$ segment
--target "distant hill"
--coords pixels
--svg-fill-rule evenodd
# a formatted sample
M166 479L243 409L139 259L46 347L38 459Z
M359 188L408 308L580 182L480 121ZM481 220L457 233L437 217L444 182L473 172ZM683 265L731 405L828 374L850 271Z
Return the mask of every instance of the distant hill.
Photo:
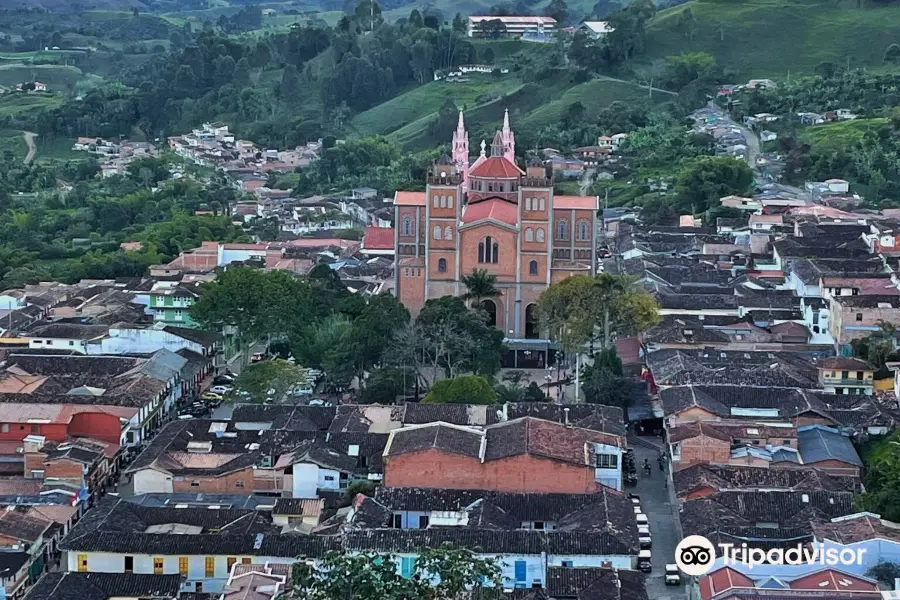
M503 119L504 112L508 109L515 128L521 133L537 131L548 124L557 122L569 105L580 101L585 108L585 119L589 121L614 101L630 101L648 98L647 90L636 84L603 78L599 78L580 83L574 80L572 73L559 70L554 76L546 81L507 86L507 93L489 101L476 105L469 104L465 117L470 136L470 150L476 154L481 138L489 142L494 132ZM430 125L438 117L435 111L425 114L410 112L416 118L390 133L389 137L410 150L422 150L450 141L445 139L434 139L430 132ZM358 116L363 118L387 105L398 106L408 102L412 103L422 88L394 97L391 101ZM668 95L654 92L652 99L656 102L669 100Z
M720 65L737 70L743 78L758 77L784 77L789 73L810 73L820 63L826 61L845 66L849 57L851 67L882 68L885 48L892 43L900 43L900 3L884 6L871 6L864 0L862 8L857 8L855 0L693 0L682 5L661 11L648 24L646 41L647 59L654 59L691 51L706 51L714 55ZM693 36L686 34L682 14L688 10L692 11L696 24Z
M206 3L201 0L1 0L0 5L0 10L25 8L34 9L42 9L57 12L76 12L86 10L124 11L130 11L135 8L142 12L155 12L181 10L189 10L206 7Z

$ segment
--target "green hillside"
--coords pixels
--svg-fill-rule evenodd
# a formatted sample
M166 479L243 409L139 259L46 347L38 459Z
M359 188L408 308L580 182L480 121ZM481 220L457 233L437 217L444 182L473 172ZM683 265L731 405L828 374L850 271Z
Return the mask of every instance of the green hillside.
M490 75L475 74L471 77L471 81L454 83L443 81L435 81L422 85L355 116L351 121L350 125L355 132L362 136L389 133L424 117L436 117L438 110L447 98L452 98L458 107L472 107L493 98L498 98L518 87L520 83L513 77L496 78Z
M603 109L613 102L642 100L648 97L646 89L632 83L599 77L587 82L577 83L572 80L571 74L561 71L554 77L538 83L527 83L510 90L504 96L470 108L465 115L472 151L476 152L481 139L490 140L503 118L504 113L508 108L514 129L521 132L538 130L545 125L558 121L570 104L580 101L586 109L585 120L591 120ZM389 137L401 144L408 150L422 150L450 141L433 139L428 129L437 113L432 113L413 121L391 133ZM669 99L669 95L654 91L653 101L663 101Z
M580 102L585 108L585 120L593 120L600 111L616 101L634 101L649 98L648 90L634 83L603 78L599 78L575 86L567 90L558 98L552 100L527 114L521 121L521 128L540 128L543 124L560 120L569 106L576 102ZM655 101L670 99L673 95L660 91L654 91L651 98Z
M647 24L647 59L663 58L687 51L707 51L714 55L720 65L737 70L742 78L757 77L783 77L789 73L812 72L817 64L827 61L844 66L849 58L851 67L882 67L884 50L889 44L900 42L900 5L857 8L855 2L825 2L813 0L693 0L685 4L660 12ZM680 16L689 8L697 22L692 39L686 34Z
M19 83L35 81L40 81L47 84L52 90L58 88L72 88L76 82L83 78L82 70L72 66L31 64L27 65L20 63L4 64L0 63L0 86L13 86Z
M882 127L888 122L888 118L869 118L844 121L808 127L802 130L800 138L818 148L832 148L836 149L847 148L860 141L871 131L876 131Z

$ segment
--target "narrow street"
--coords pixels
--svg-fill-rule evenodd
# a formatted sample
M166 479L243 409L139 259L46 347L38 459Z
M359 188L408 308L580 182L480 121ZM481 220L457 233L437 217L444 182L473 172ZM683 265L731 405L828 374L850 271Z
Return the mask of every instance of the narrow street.
M652 539L652 572L646 576L646 585L648 596L654 600L682 600L686 597L684 583L680 586L665 586L665 564L674 562L675 549L679 541L678 532L681 528L677 525L669 495L669 491L665 485L667 474L660 471L657 464L658 451L634 441L634 437L629 437L629 447L633 448L638 475L638 483L636 488L626 488L627 492L640 494L642 510L648 517ZM649 477L644 475L641 467L647 458L654 469ZM660 444L658 438L643 438Z
M747 161L758 180L761 179L756 167L756 159L762 153L760 139L754 131L743 124L735 121L731 116L712 101L708 102L708 108L716 112L722 120L739 128L745 139L747 148ZM782 183L780 185L801 197L806 199L807 204L811 202L806 191L800 188Z

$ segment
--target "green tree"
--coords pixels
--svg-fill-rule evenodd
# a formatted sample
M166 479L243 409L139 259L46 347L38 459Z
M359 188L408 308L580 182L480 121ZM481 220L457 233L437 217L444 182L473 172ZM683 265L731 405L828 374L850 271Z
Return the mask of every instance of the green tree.
M561 27L567 23L568 6L565 0L551 0L545 10L545 15L555 19L558 27Z
M468 372L492 377L500 368L503 350L503 332L488 325L483 311L469 311L463 299L453 296L427 300L414 324L400 330L395 334L390 351L391 358L396 363L414 368L422 381L431 379L430 375L442 369L449 379Z
M450 379L446 379L435 382L422 402L429 403L487 404L495 404L498 400L498 394L491 386L490 381L485 377L477 375L461 375Z
M250 84L250 66L246 57L242 57L237 62L234 69L232 78L234 86L240 89L244 88Z
M452 30L457 33L464 34L467 32L468 27L467 22L461 14L462 13L456 13L453 20L452 25Z
M597 291L593 278L586 275L575 275L553 284L539 296L536 306L536 315L541 327L550 331L551 337L562 345L567 356L575 357L576 387L576 400L580 393L580 360L586 346L594 337L594 332L601 315L602 308L597 297Z
M596 366L585 368L583 388L586 402L613 406L624 407L628 406L630 399L629 387L624 377L604 368L598 368Z
M284 271L274 271L267 273L261 270L244 267L232 267L219 274L215 281L204 284L200 298L191 307L191 317L207 329L220 332L227 326L236 327L244 342L249 343L270 334L289 335L310 319L311 294L309 285Z
M490 273L485 269L475 268L471 274L462 276L461 281L466 288L466 292L462 297L467 301L471 301L472 306L480 306L483 300L499 297L501 293L496 287L496 276Z
M244 369L235 381L235 392L240 393L247 393L254 402L261 402L267 399L278 401L302 380L302 373L299 367L287 361L279 359L274 359L251 364Z
M362 24L365 30L369 31L373 31L375 27L383 22L382 11L376 0L361 0L357 5L354 11L354 15L357 21Z
M279 87L279 93L283 99L293 104L297 101L301 88L301 83L299 74L296 67L291 64L287 64L283 71L281 83Z
M412 368L400 366L385 366L376 368L370 373L365 386L360 395L359 402L363 404L380 404L387 405L396 403L398 398L411 397L416 391L417 374Z
M292 347L293 354L305 365L310 367L324 369L330 379L334 376L342 383L348 381L354 372L354 356L355 350L353 339L353 324L347 316L339 313L333 313L307 326L302 335L294 340ZM332 373L332 369L340 369L340 374ZM346 364L338 364L339 361Z
M881 515L885 519L891 521L900 521L900 505L896 500L900 492L900 432L894 432L889 436L864 446L862 454L863 461L866 466L866 474L864 480L866 492L857 496L855 500L856 506L860 511L874 512Z
M417 82L423 83L431 79L433 74L434 56L434 47L426 41L421 39L411 46L411 55L410 66L415 76Z
M394 295L385 292L371 298L354 324L353 345L356 351L356 362L357 375L361 378L364 371L382 363L390 346L392 338L395 332L401 329L410 322L410 313Z
M333 600L339 598L349 600L452 600L466 594L484 598L487 590L502 589L500 570L495 560L478 558L471 550L446 544L436 548L424 548L419 552L412 574L400 574L393 556L366 552L352 554L335 551L329 552L318 565L312 566L305 562L294 563L293 571L293 597L308 600Z
M699 25L691 8L688 7L678 15L676 26L676 29L689 40L693 40L694 36L698 33Z
M694 214L701 214L719 203L720 198L730 195L746 196L753 181L753 173L745 161L737 158L724 156L709 156L693 159L680 171L677 179L675 204L678 209Z
M896 579L900 578L900 563L881 561L868 569L865 574L868 577L875 579L889 588L893 588L895 584Z

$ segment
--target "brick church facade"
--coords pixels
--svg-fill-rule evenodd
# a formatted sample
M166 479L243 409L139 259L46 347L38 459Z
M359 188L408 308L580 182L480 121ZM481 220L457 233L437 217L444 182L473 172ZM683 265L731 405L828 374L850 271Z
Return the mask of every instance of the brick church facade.
M468 136L462 112L452 142L452 157L442 156L428 173L425 192L397 191L395 197L395 293L415 317L427 300L447 295L463 295L466 291L460 279L478 269L485 269L496 276L501 296L484 301L484 307L495 325L503 330L509 341L540 338L540 333L535 325L534 304L541 292L551 284L571 275L596 273L598 259L596 249L598 196L555 196L552 181L539 159L530 162L524 171L515 163L515 138L506 113L502 129L496 133L488 154L483 140L480 154L474 161L470 160Z

